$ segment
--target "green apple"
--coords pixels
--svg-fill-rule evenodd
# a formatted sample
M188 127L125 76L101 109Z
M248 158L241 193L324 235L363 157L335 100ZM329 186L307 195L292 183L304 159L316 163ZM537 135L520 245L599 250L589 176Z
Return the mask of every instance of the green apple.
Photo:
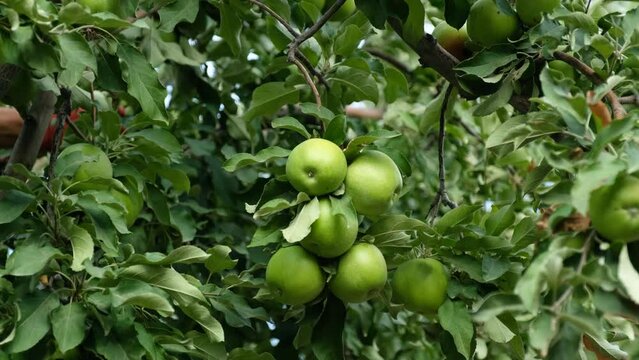
M330 198L323 198L319 200L320 212L319 218L312 224L310 234L300 242L304 248L318 256L326 258L333 258L341 255L347 251L353 244L357 238L358 228L358 219L355 210L352 206L343 208L346 213L336 213ZM341 201L336 199L332 201Z
M482 46L487 47L497 44L506 42L510 39L514 38L519 32L519 20L516 14L510 7L502 8L493 0L479 0L472 5L470 10L467 22L467 29L470 39L474 42Z
M337 272L329 282L329 287L333 294L346 303L358 303L366 301L382 291L386 283L387 277L387 268L385 260L382 253L375 245L367 243L360 243L351 247L340 259L338 265Z
M519 17L523 23L529 26L534 26L540 22L544 13L550 13L557 7L560 5L560 0L516 0L516 10Z
M624 243L639 240L639 179L632 176L624 176L616 180L614 184L602 187L594 191L591 195L589 203L589 211L592 225L595 230L604 237L611 241Z
M61 158L76 152L80 154L84 159L85 161L76 168L74 175L74 182L86 181L95 178L100 178L111 179L113 176L113 170L112 165L107 155L99 148L93 145L85 143L79 143L68 146L60 154Z
M346 175L347 165L346 159L341 149L333 143L325 139L313 138L305 141L298 145L291 151L286 164L286 173L288 180L295 189L313 196L328 194L338 189L343 182Z
M272 256L267 265L266 274L266 282L277 300L285 304L294 305L300 305L308 302L316 298L322 291L325 285L325 276L320 267L315 257L300 246L295 245L283 248L279 250Z
M439 307L446 299L448 280L444 267L440 262L434 259L412 259L401 264L395 271L392 282L393 296L394 301L401 303L409 310L424 314L432 314L436 313Z
M441 22L433 29L432 35L443 48L458 59L461 60L468 58L469 52L466 46L466 44L469 40L468 34L465 26L459 29L454 28L445 22Z
M355 159L348 167L345 182L346 192L352 200L356 210L360 214L375 218L383 214L388 211L399 194L403 184L401 174L398 168L392 159L387 155L382 152L375 150L366 150L359 155Z

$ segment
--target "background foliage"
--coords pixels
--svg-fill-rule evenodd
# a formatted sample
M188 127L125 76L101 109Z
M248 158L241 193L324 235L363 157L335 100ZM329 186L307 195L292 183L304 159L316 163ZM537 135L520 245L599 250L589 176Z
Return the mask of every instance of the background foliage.
M639 84L639 12L636 2L568 0L536 26L525 30L517 41L483 50L457 66L452 75L474 81L462 83L470 100L454 94L447 112L445 165L448 194L460 206L452 210L443 206L432 220L427 215L438 188L437 135L446 82L436 70L421 67L414 49L438 20L463 25L471 1L357 0L358 11L342 22L329 22L299 48L329 87L316 81L323 107L315 106L315 98L298 67L288 62L287 48L293 39L281 24L253 2L238 0L121 0L114 13L92 13L74 1L0 0L0 64L16 64L23 70L1 100L25 113L37 91L71 89L73 107L86 109L77 125L88 140L105 150L114 165L115 179L84 184L85 191L73 193L68 180L76 167L90 159L61 155L51 179L40 169L17 168L17 177L0 176L0 359L193 359L338 359L628 359L639 358L639 276L630 261L639 259L639 250L606 242L588 226L588 201L591 191L639 168L638 112L629 104L625 118L602 130L595 125L585 91L592 90L597 101L612 89L617 95L636 98ZM284 242L281 232L305 200L282 181L287 152L309 136L323 136L352 152L364 145L382 150L396 161L406 179L402 197L376 233L367 231L371 221L362 223L360 241L371 241L381 248L391 269L408 257L431 256L441 260L450 272L449 299L434 318L417 315L389 302L390 293L366 303L346 306L325 296L306 306L284 307L270 299L262 278L268 257ZM315 1L262 1L301 32L322 15ZM605 81L599 86L581 74L573 76L546 67L556 50L573 55L593 69ZM107 190L128 183L144 197L144 211L132 226L125 225L124 204ZM352 101L385 111L381 120L346 116L344 110ZM530 112L521 113L508 104L513 95L531 100ZM62 146L84 141L69 131ZM388 57L406 66L399 69Z

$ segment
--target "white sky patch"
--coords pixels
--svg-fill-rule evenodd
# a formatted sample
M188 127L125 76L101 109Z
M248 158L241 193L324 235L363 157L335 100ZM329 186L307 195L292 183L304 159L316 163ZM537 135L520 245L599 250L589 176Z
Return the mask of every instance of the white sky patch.
M215 78L217 74L217 69L215 63L212 61L208 61L205 63L206 67L206 73L209 78Z
M492 210L492 207L494 203L492 200L486 200L484 203L484 211L489 212Z
M232 99L233 99L236 104L240 104L240 97L235 93L231 93L231 95L230 95Z
M362 49L365 46L366 42L365 40L361 40L358 45L357 47L358 49Z
M190 38L189 40L188 38L188 41L189 45L194 46L197 44L197 40L195 39Z
M172 99L173 85L167 85L166 87L167 91L167 95L164 100L165 109L166 108L168 108Z
M254 52L250 52L247 56L247 61L252 61L259 60L260 57L256 54Z
M424 31L429 34L431 34L435 27L432 23L425 22L424 25Z
M223 39L219 36L217 35L213 35L212 37L212 41L217 42L221 42Z

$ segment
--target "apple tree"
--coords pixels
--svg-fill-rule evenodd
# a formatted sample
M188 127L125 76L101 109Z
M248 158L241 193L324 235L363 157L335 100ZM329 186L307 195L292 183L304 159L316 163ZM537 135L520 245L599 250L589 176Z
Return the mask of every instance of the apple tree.
M571 0L0 0L0 106L19 115L19 128L9 133L5 112L0 112L0 138L12 144L0 151L0 359L500 359L639 359L639 64L639 3L630 1Z

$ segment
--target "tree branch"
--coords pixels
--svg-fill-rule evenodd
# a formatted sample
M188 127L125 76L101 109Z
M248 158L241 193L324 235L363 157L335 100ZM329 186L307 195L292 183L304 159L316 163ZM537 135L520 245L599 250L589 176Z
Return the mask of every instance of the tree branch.
M445 135L446 117L445 115L447 110L450 97L453 89L453 85L449 84L444 95L444 97L440 114L438 142L438 153L439 175L439 188L428 212L428 218L432 220L438 212L440 204L442 203L452 209L458 207L448 196L445 181Z
M298 68L302 74L306 81L310 87L315 97L316 103L318 107L322 105L321 98L319 92L310 75L304 66L299 60L297 57L294 57L293 60L294 63Z
M379 58L387 62L395 67L399 70L406 74L410 74L412 71L408 66L392 56L392 55L386 53L378 49L374 48L364 48L364 50L370 54Z
M302 33L295 37L289 46L289 58L290 62L293 62L293 58L298 51L299 47L302 43L310 38L322 28L328 21L339 9L347 0L336 0L323 15L319 18L317 22L307 29Z
M639 96L633 95L629 95L631 96L624 96L619 98L619 102L622 104L631 104L639 106Z
M57 120L50 157L50 160L48 172L48 178L49 182L54 176L54 171L55 163L59 154L60 147L63 137L66 122L70 122L69 118L71 111L71 91L66 88L60 88L62 100L57 115Z
M48 126L55 107L56 97L54 93L50 91L40 91L33 102L24 120L24 124L14 146L8 163L4 171L7 176L12 174L12 166L16 164L21 164L28 168L32 167L37 157L45 133Z
M420 58L420 64L424 67L430 67L446 79L451 84L459 90L459 95L466 99L475 99L477 96L462 89L459 85L454 68L458 65L460 61L442 47L431 34L425 34L416 45L405 41L417 54ZM520 95L514 94L511 98L509 102L516 110L522 113L528 112L531 105L529 99ZM401 22L397 19L389 17L388 21L391 26L398 35L403 38L403 30Z
M596 85L600 85L606 82L594 71L594 70L577 58L565 53L556 50L552 55L557 59L567 63L587 77ZM626 116L626 112L615 93L613 91L609 91L606 96L613 110L614 118L618 120L623 118Z

